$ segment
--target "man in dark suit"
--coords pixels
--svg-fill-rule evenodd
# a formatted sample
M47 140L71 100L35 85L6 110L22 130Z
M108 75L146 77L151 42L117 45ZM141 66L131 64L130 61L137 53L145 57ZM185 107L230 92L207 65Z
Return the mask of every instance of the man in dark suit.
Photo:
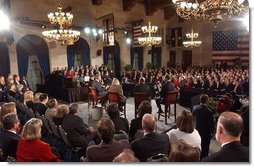
M37 112L41 115L45 115L45 113L48 108L46 104L47 104L48 100L48 95L46 93L42 93L41 95L40 93L39 99L40 101L36 107L36 112Z
M12 113L5 115L3 118L3 126L4 130L0 132L0 147L2 150L5 158L8 156L13 156L11 157L16 158L16 154L17 146L18 142L21 137L17 132L19 128L19 121L17 115L13 113Z
M96 73L95 78L92 83L92 86L96 89L97 93L99 96L103 96L103 97L107 95L107 93L106 88L101 85L99 78L99 74L97 74Z
M212 112L208 107L207 104L209 99L208 95L204 94L200 96L200 100L201 104L199 105L194 106L193 111L193 115L195 119L196 127L196 128L199 133L201 137L201 159L207 156L209 152L209 147L211 139L212 136L214 132L215 126L214 120Z
M240 142L240 137L243 130L243 121L241 116L235 113L231 112L223 112L220 116L218 120L216 134L216 140L222 144L222 146L221 150L209 156L202 159L203 162L249 162L249 149L248 147L244 147Z
M154 116L150 114L145 114L142 119L142 128L144 132L144 137L140 139L134 140L131 144L131 148L134 152L136 157L142 162L144 162L150 157L156 155L160 153L164 154L169 155L169 154L171 147L168 136L164 133L157 133L155 129L156 127L156 120Z
M150 86L145 83L146 81L144 77L140 77L139 80L139 84L135 86L135 92L142 92L147 93L150 97Z
M20 82L20 84L21 84L25 87L23 89L24 91L31 90L30 86L29 85L28 81L27 81L25 76L22 76L22 78Z
M160 96L158 97L156 97L156 103L159 110L158 113L162 113L163 112L161 108L161 103L163 104L167 94L170 91L174 91L175 88L173 83L170 81L170 77L171 76L167 75L165 77L165 82L162 86L162 88L160 92Z
M98 139L98 134L94 130L92 127L89 127L84 123L82 118L77 115L79 110L79 108L77 104L75 103L73 104L71 104L69 108L69 112L64 118L62 124L63 129L67 132L68 136L69 139L73 147L87 147L90 141L94 140L96 143Z
M88 147L86 153L86 161L89 162L112 162L114 158L115 157L121 153L124 149L129 148L129 143L127 139L119 140L121 141L116 141L114 138L115 129L114 124L109 118L103 118L98 122L97 127L98 125L98 132L101 139L101 143L98 145L93 145Z

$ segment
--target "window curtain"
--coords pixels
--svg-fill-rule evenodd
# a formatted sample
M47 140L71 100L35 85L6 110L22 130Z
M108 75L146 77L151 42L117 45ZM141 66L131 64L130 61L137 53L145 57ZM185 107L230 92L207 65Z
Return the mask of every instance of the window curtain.
M40 66L41 72L44 78L50 74L49 63L49 54L47 53L37 53L37 58Z
M19 75L20 77L28 75L27 74L28 69L29 57L29 53L28 53L25 51L23 49L19 42L18 41L17 48L17 57L18 67Z
M114 57L115 71L115 77L119 79L120 79L121 75L121 71L120 60L120 47L118 42L116 40L115 42L114 53Z
M84 67L86 65L90 66L90 53L89 52L91 51L87 50L85 50L81 52L81 56Z
M136 52L138 55L138 64L139 70L142 70L143 68L143 47L133 47L135 48L131 48L131 65L134 66L133 62L134 64L134 56Z
M7 77L10 72L10 66L9 53L7 44L3 42L0 42L0 75L3 76Z
M67 56L68 68L71 69L69 68L74 67L75 55L75 51L73 46L68 46L67 49Z
M152 64L155 64L154 60L155 62L156 60L157 65L156 63L157 67L161 67L161 47L155 47L157 48L153 47L152 48Z
M108 60L110 51L109 47L103 47L103 64L108 65Z

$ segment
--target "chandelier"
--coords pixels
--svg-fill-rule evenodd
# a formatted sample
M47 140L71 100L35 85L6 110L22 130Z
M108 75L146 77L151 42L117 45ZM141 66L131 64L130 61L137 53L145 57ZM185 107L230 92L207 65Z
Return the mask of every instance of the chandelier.
M192 18L199 19L201 18L205 20L208 20L214 24L215 26L220 22L225 19L227 19L234 15L240 15L241 13L245 13L247 12L249 8L249 4L248 0L206 0L199 3L198 0L172 0L176 8L176 13L181 17L188 20Z
M142 26L141 29L144 34L148 34L148 36L146 37L139 37L138 40L139 44L142 45L149 45L147 46L157 45L161 43L162 38L160 37L153 37L152 34L153 32L153 34L157 32L158 28L158 26L151 26L151 22L149 20L148 25L149 26Z
M191 33L187 33L186 36L189 40L190 38L190 41L185 41L183 42L183 46L189 48L199 47L201 45L202 41L194 41L194 38L198 38L199 34L198 33L194 33L193 30L192 28Z
M50 23L56 25L58 29L56 29L44 31L42 33L45 38L47 42L53 42L51 41L59 42L61 46L66 45L72 45L79 39L80 33L79 31L73 30L70 28L72 25L73 15L70 13L68 13L62 12L62 7L60 3L59 4L58 8L57 6L58 11L53 13L49 13L48 16L48 18Z

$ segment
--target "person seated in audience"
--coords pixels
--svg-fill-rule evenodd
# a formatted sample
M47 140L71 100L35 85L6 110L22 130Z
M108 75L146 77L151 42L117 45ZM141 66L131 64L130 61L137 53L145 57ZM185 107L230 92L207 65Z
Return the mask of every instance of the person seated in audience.
M148 101L145 101L141 102L141 103L138 108L138 117L132 120L131 121L129 135L130 141L134 140L135 134L136 134L138 130L142 130L142 118L146 113L151 114L152 112L152 107L150 102Z
M47 104L48 100L48 95L46 93L42 93L41 95L40 93L39 100L40 101L36 107L36 112L37 112L41 115L45 115L45 113L48 108Z
M23 77L21 78L20 83L24 86L23 90L25 91L23 92L30 90L31 90L30 86L28 82L29 81L27 81L25 76L21 76Z
M227 111L222 113L219 117L217 125L216 134L216 140L222 145L221 150L206 157L202 159L202 162L250 162L249 159L249 148L242 145L240 141L240 137L243 130L243 121L242 117L238 114L231 112Z
M114 102L113 102L109 104L106 110L106 111L110 118L113 122L115 127L115 132L124 131L128 134L129 130L129 124L127 119L125 118L120 117L119 109L118 108L118 104Z
M21 137L18 133L20 129L20 126L17 114L13 113L9 113L3 117L3 121L2 122L4 131L0 131L0 147L2 150L4 155L4 159L8 158L6 157L9 156L10 156L16 159L16 155L17 147L18 142Z
M26 122L26 123L23 128L21 136L22 136L18 143L16 157L17 155L17 162L53 162L60 161L56 155L52 153L51 149L49 144L44 142L40 140L41 136L41 133L42 121L36 118L33 118Z
M39 93L39 92L35 94L34 97L33 111L36 112L38 112L36 110L39 103L40 103L40 99L39 98L42 93Z
M166 133L169 137L171 145L172 144L176 143L177 141L181 139L192 146L195 147L199 148L200 151L201 149L201 138L198 132L194 127L194 122L193 117L191 112L186 110L184 110L180 112L180 113L177 117L176 121L176 125L177 129L173 129Z
M14 102L7 102L9 103L4 103L1 108L0 117L0 121L2 121L4 116L10 113L12 113L17 114L16 105Z
M107 92L105 86L101 84L100 80L99 79L100 75L98 73L97 75L96 73L95 78L92 83L92 87L93 87L95 88L98 95L102 97L101 103L104 104L105 104L106 100Z
M80 87L81 85L80 86L80 81L79 77L78 72L75 72L73 77L72 78L72 82L74 87Z
M16 99L17 98L16 87L14 83L10 83L9 85L8 94L14 98Z
M93 87L92 86L92 84L94 80L94 75L92 73L89 78L88 85L89 86Z
M113 159L113 162L139 162L139 160L134 156L134 152L130 149L124 149L123 152L122 152L117 156Z
M159 95L156 99L156 103L159 110L158 113L162 113L163 111L161 107L161 102L162 104L165 103L165 99L169 91L174 91L175 89L175 88L172 82L170 82L170 77L171 76L167 75L165 77L165 83L163 84L159 94L160 96Z
M144 77L140 77L139 80L139 84L135 86L135 88L134 92L142 92L147 93L150 98L150 86L146 84L146 81Z
M187 143L183 140L180 139L175 143L172 145L170 153L168 159L169 162L199 162L200 158L200 152L199 148L193 146Z
M134 140L131 144L131 148L134 152L136 157L142 162L144 162L150 157L156 155L160 153L168 155L170 151L171 145L168 138L167 134L163 133L160 133L156 132L156 119L153 115L149 114L145 114L142 119L142 128L144 132L144 137L140 139Z
M225 86L225 90L226 92L230 92L234 91L234 87L233 82L232 84L228 78L225 78L224 80Z
M192 113L194 117L195 122L195 126L201 138L201 159L206 156L208 155L211 138L214 132L215 128L215 124L212 112L207 106L209 99L208 95L204 94L203 93L200 97L200 105L197 105L193 107L193 111Z
M52 99L50 99L47 104L48 108L45 113L45 117L49 120L52 120L53 118L53 117L57 111L58 103L56 99L54 98Z
M23 86L22 84L18 84L16 87L16 98L20 103L24 103L24 99Z
M111 119L105 118L101 118L97 124L98 133L101 140L101 143L98 145L93 145L88 147L86 151L86 161L89 162L112 162L114 158L115 157L121 153L124 149L129 148L129 144L128 140L124 139L119 141L116 141L114 138L115 129L114 124Z
M55 125L60 126L58 125L62 125L63 120L66 114L68 114L69 110L69 107L67 105L63 104L61 106L60 104L57 108L57 110L52 119L52 121L53 121Z
M103 77L102 78L106 86L107 85L111 85L112 81L112 78L110 76L108 71L105 71Z
M5 80L4 76L0 76L0 90L1 92L5 92L6 91L6 87Z
M78 104L74 103L69 106L69 110L68 114L65 115L63 119L62 126L63 128L67 133L68 138L71 143L73 147L82 147L86 148L91 141L97 142L99 137L98 138L98 134L92 127L88 127L87 124L84 123L82 118L77 115L79 113L79 109Z
M33 102L34 96L32 91L26 91L24 94L24 103L29 109L33 109L34 101Z
M219 114L220 114L231 109L233 100L232 99L232 95L230 93L226 93L226 94L222 96L222 97L217 103L217 109Z
M117 78L113 78L112 84L111 85L108 90L108 92L110 92L117 93L119 98L119 102L118 104L119 110L123 111L123 108L122 108L125 104L127 99L123 94L123 89L121 85L120 84L119 80Z

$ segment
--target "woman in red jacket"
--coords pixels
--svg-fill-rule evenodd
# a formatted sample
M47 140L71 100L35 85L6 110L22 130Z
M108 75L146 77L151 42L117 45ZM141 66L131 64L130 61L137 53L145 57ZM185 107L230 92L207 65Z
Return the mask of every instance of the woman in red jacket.
M41 119L33 118L26 122L26 123L23 128L22 134L22 138L19 141L17 148L17 152L16 154L17 158L17 162L51 162L60 161L51 151L50 145L40 140L41 136L41 129L42 123Z

